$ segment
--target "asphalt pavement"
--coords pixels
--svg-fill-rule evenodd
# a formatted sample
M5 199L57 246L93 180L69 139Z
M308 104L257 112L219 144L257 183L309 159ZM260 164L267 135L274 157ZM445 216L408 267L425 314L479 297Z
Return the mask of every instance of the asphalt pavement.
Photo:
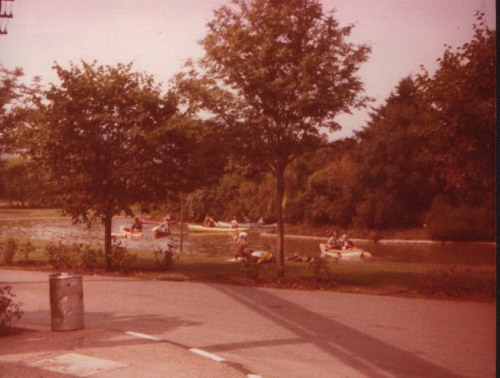
M12 285L16 303L21 302L24 316L14 325L24 330L19 334L0 338L0 377L58 377L77 376L110 377L424 377L495 377L495 304L348 294L318 291L284 290L183 282L150 281L124 277L83 276L84 329L52 332L49 293L49 273L0 269L0 286Z

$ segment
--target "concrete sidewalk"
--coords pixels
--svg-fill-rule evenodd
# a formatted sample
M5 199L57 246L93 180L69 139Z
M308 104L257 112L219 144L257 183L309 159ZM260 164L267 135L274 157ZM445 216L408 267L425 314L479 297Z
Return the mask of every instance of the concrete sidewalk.
M244 377L251 374L236 364L219 360L215 356L148 335L109 328L109 324L103 324L100 328L98 319L93 319L91 326L80 330L64 331L51 331L49 312L50 307L48 287L48 273L16 271L0 271L0 287L9 284L14 286L13 293L19 292L18 285L39 282L40 293L33 293L33 297L28 307L22 302L22 309L27 307L31 310L15 325L21 328L21 333L0 337L0 378L35 377L57 377L78 376L135 378L141 376L150 377Z
M17 301L22 303L23 317L15 326L31 330L19 335L0 338L0 377L49 377L78 376L113 377L251 377L347 377L351 378L382 377L495 377L495 329L496 303L436 300L314 291L272 289L204 283L143 280L131 277L83 276L85 330L50 332L49 272L20 271L0 269L0 286L11 284Z
M118 331L102 329L85 329L76 331L55 332L39 331L27 331L17 335L0 338L0 377L61 377L69 375L75 376L112 377L134 378L140 376L149 377L243 377L247 375L226 363L213 361L195 354L181 347L160 341L144 339Z

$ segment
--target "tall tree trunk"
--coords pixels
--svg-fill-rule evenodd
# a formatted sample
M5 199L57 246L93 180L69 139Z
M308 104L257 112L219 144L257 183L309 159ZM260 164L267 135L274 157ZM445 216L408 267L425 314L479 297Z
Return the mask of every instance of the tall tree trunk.
M183 193L181 193L180 196L180 203L181 201L180 208L181 206L180 215L180 225L181 229L180 234L180 253L184 252L183 251L183 247L184 227L184 204L185 202Z
M276 201L277 229L277 240L278 262L278 278L280 279L284 278L285 274L284 259L284 221L283 200L285 191L284 168L277 170L276 175Z
M104 251L105 265L105 269L106 271L110 271L112 267L111 257L112 241L111 236L112 226L112 222L113 214L109 212L108 211L105 215L104 220L105 229L104 227L105 237L105 246Z

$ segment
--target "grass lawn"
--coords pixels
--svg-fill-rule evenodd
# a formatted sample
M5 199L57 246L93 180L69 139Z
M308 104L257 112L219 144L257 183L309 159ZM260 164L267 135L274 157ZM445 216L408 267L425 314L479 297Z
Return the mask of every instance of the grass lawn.
M71 268L65 267L58 270L87 274L127 274L143 279L210 282L217 283L311 290L326 290L355 293L465 300L495 301L496 266L458 266L426 264L383 262L375 260L359 262L337 262L329 258L322 259L315 263L287 261L285 267L285 280L277 280L277 266L273 263L259 264L252 262L246 265L240 262L227 261L228 257L217 257L194 255L187 253L174 255L174 263L167 269L158 267L156 254L149 250L132 250L124 252L133 257L121 272L106 272L102 269L103 260L101 255L99 267L93 269L83 268L79 262ZM30 240L35 250L30 252L27 260L21 249L29 240L18 240L19 246L11 265L5 265L5 260L0 258L0 266L20 269L35 269L49 272L58 271L49 262L45 249L49 242ZM0 246L5 245L7 238L0 238Z

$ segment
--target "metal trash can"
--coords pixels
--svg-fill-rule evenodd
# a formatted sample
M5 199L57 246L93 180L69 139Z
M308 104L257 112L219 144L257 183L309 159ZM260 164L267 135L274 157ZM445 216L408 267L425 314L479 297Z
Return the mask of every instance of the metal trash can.
M64 331L75 330L84 328L83 290L82 283L82 276L69 273L59 273L51 275L49 279L50 287L51 324L52 331Z

